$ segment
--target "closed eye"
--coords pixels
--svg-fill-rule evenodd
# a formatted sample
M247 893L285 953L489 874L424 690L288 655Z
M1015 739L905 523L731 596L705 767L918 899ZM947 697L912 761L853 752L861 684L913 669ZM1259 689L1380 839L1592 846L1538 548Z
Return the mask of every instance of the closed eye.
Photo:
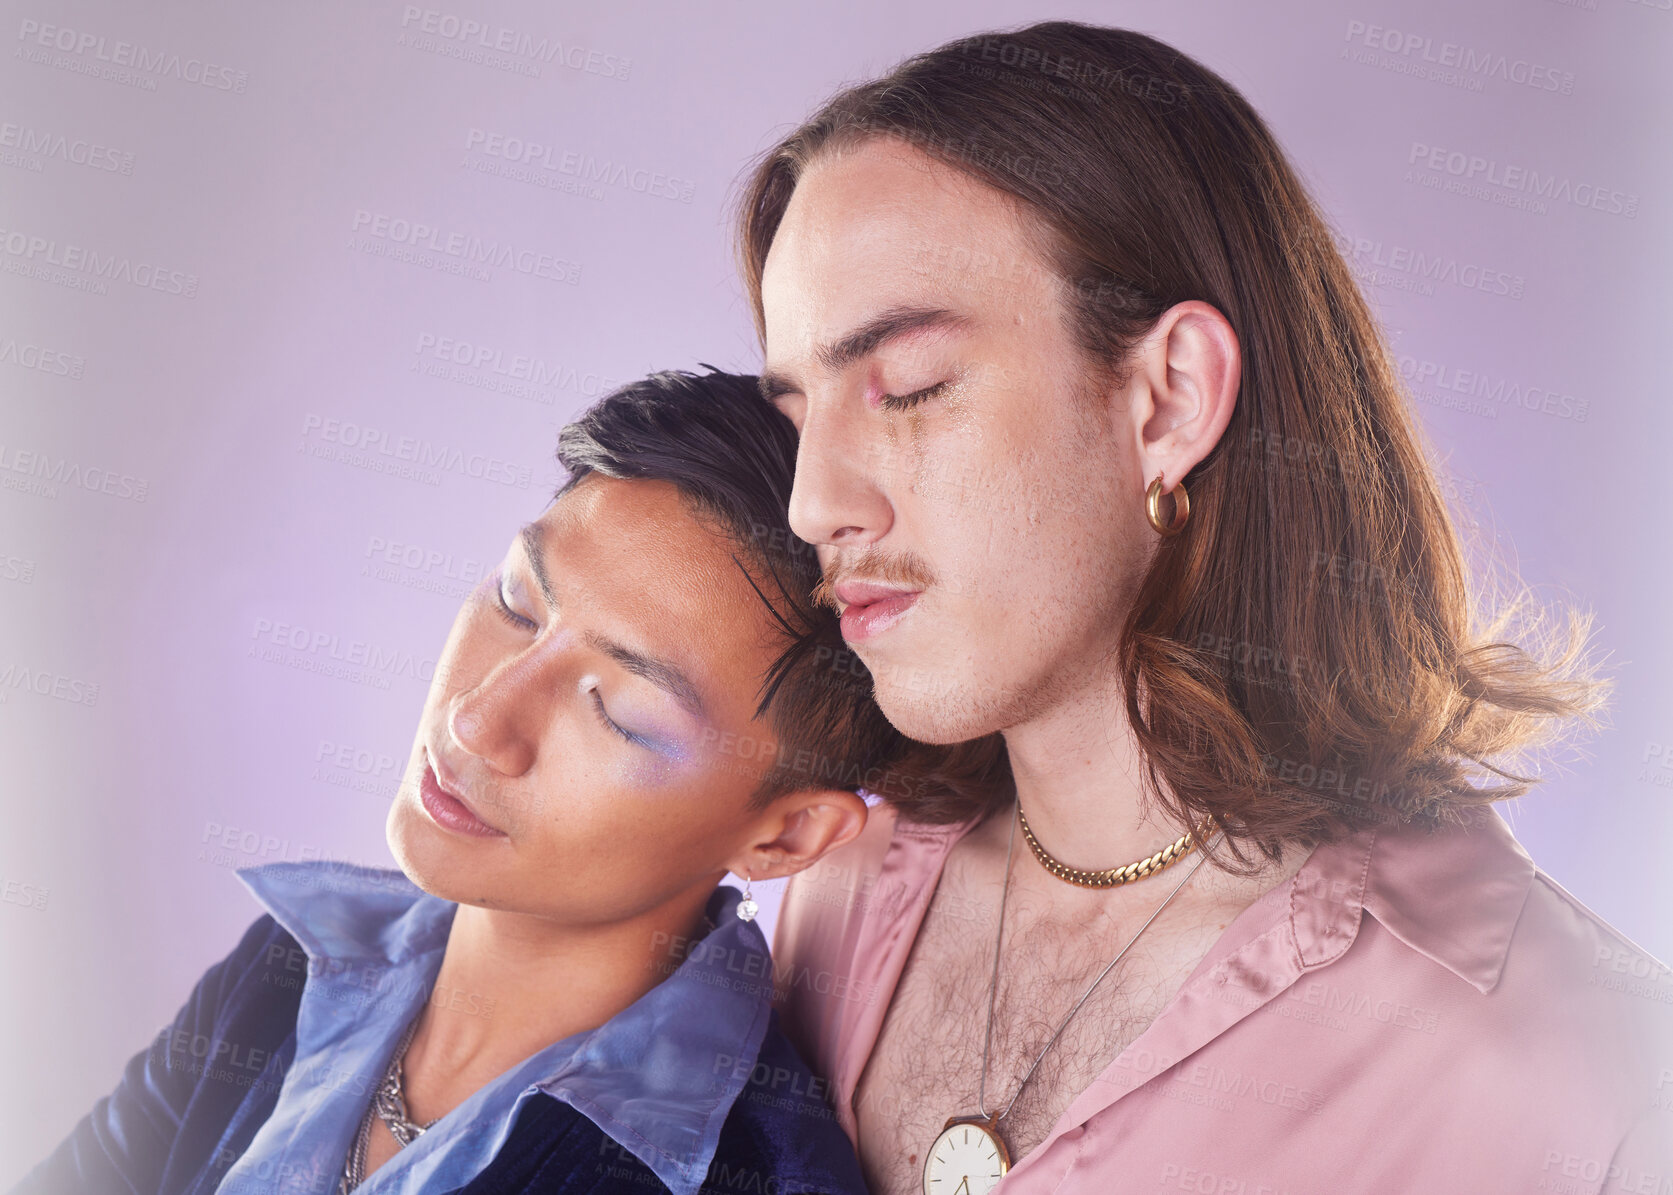
M510 608L506 600L503 587L504 579L503 572L498 579L495 590L495 608L497 613L511 625L521 630L536 629L537 623L517 613Z
M907 394L898 396L885 394L878 397L878 405L880 409L893 412L903 411L937 395L949 385L950 379Z
M597 715L605 726L620 737L645 749L654 749L652 744L647 740L621 726L609 717L598 690L594 688L590 692Z

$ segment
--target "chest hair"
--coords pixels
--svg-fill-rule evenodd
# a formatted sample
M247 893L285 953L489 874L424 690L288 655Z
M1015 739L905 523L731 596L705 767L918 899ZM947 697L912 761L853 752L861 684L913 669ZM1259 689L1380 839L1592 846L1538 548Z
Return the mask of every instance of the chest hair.
M1020 895L1014 885L1008 904L986 1088L986 1111L996 1114L1018 1095L1000 1127L1014 1163L1043 1140L1063 1111L1157 1016L1224 927L1219 917L1182 907L1184 891L1144 933L1074 1015L1019 1093L1018 1085L1076 1001L1173 887L1144 887L1147 899L1124 901L1120 923L1105 917L1067 919ZM903 972L874 1050L855 1093L863 1165L872 1191L910 1195L920 1192L924 1152L951 1116L976 1114L999 903L999 885L977 883L949 861Z

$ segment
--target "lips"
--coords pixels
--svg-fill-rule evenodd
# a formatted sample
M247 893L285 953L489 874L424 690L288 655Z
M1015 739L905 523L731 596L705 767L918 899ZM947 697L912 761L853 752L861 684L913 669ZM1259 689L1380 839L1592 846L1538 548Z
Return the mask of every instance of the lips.
M425 769L421 778L419 795L422 806L434 822L445 830L468 837L485 838L506 838L505 833L483 821L466 800L456 779L446 771L445 764L438 766L434 756L427 749Z
M832 593L844 607L841 616L841 630L846 641L855 642L873 637L895 623L916 602L922 591L869 582L847 581L833 587Z

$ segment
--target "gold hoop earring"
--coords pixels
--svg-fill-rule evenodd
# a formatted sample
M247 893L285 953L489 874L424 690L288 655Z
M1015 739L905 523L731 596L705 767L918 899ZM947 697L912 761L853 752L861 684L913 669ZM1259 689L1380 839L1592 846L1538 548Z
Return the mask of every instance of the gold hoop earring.
M1175 498L1174 518L1171 523L1163 523L1160 511L1160 500L1162 496L1163 475L1161 471L1149 485L1146 497L1146 514L1151 525L1162 537L1171 537L1182 531L1189 517L1190 507L1188 492L1182 481L1177 482L1172 492Z

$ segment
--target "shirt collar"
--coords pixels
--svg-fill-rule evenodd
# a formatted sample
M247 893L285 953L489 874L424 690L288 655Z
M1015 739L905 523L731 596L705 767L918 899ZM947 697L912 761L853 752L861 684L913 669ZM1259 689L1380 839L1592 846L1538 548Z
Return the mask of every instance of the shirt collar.
M676 1195L693 1195L703 1183L717 1147L721 1129L741 1091L752 1076L771 1013L773 978L767 943L759 927L734 916L741 894L730 886L718 887L705 911L717 928L691 944L671 943L686 956L670 976L589 1036L562 1070L538 1086L575 1107L648 1166Z
M455 904L427 894L398 870L367 867L334 860L309 860L297 862L277 862L238 870L236 874L265 909L314 959L399 964L446 944Z
M725 1120L753 1072L770 1017L773 979L767 944L759 926L734 916L741 893L722 885L710 896L705 913L716 928L695 941L669 943L684 959L664 980L600 1027L570 1039L574 1049L554 1051L554 1070L534 1079L533 1086L574 1107L649 1168L676 1195L694 1195L708 1173ZM239 879L315 961L396 966L432 951L438 966L457 904L426 894L400 872L327 861L273 863L239 870Z
M1453 972L1485 994L1497 986L1515 927L1535 874L1535 863L1492 807L1469 810L1462 824L1451 824L1432 830L1411 821L1369 827L1316 850L1291 884L1291 914L1303 963L1310 968L1333 960L1346 950L1357 933L1362 909L1407 946Z

